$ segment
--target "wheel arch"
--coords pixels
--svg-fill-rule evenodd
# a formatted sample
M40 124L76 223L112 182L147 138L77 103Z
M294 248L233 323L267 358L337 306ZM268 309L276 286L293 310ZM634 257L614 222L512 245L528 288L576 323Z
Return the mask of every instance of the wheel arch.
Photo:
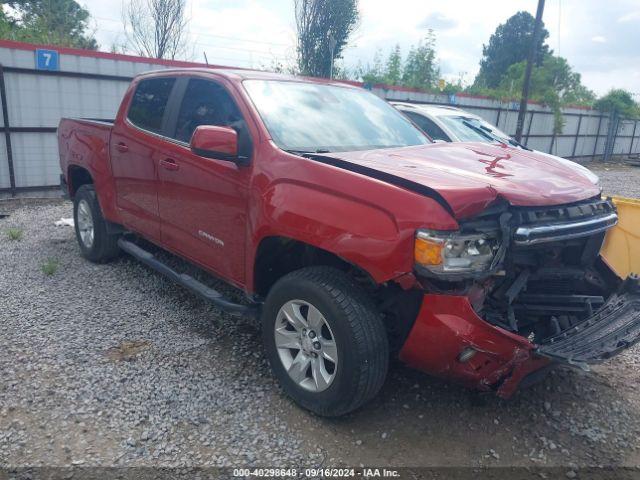
M273 235L262 238L257 247L254 258L253 279L253 291L263 298L276 281L289 273L306 267L317 266L329 266L351 274L373 285L377 284L371 273L361 266L354 263L333 252L307 242L290 237L277 235Z
M68 168L68 172L67 177L69 196L73 199L76 193L81 186L87 184L95 184L92 176L88 169L79 165L71 164Z

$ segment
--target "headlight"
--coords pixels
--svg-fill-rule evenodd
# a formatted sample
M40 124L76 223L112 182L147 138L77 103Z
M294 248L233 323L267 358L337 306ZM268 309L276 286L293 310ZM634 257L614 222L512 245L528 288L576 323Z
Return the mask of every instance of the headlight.
M499 242L497 237L486 234L460 234L456 232L443 232L420 230L416 232L414 258L417 265L425 268L430 272L436 275L464 277L487 272L492 269L494 260L499 247Z

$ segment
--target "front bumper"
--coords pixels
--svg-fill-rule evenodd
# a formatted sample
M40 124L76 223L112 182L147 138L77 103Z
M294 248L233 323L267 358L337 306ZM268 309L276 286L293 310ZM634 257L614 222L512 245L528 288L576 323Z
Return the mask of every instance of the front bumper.
M614 295L591 317L569 331L551 339L541 345L536 345L525 338L493 325L480 318L473 309L467 296L425 294L418 316L400 352L400 359L410 366L436 376L456 381L470 388L485 391L495 390L498 395L504 398L510 398L524 378L555 361L588 368L588 364L599 363L640 341L640 283L637 278L631 278L624 283L618 294ZM461 354L471 348L476 352L466 360Z

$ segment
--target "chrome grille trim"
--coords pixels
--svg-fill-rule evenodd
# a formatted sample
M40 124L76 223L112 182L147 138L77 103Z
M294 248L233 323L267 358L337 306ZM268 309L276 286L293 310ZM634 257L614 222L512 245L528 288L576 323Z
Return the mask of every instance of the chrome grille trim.
M605 231L617 224L618 218L616 213L611 213L606 215L583 220L563 223L549 224L544 224L532 226L522 226L517 228L514 234L513 239L515 245L533 245L544 243L566 240L588 236Z

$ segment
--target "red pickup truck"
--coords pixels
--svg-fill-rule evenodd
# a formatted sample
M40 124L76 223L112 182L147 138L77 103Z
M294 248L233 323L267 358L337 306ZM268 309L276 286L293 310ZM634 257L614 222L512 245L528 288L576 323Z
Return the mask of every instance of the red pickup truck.
M62 119L58 132L63 186L73 200L76 233L82 255L93 262L106 262L124 251L231 313L261 317L265 353L285 391L300 405L321 415L336 416L352 411L376 395L384 381L392 354L414 368L506 397L559 362L585 368L606 359L640 339L640 288L636 277L620 280L599 255L606 230L618 222L615 208L589 176L565 162L500 143L435 143L398 111L366 90L345 84L259 72L206 69L179 69L143 74L134 79L123 100L115 120ZM247 300L240 305L160 261L138 241L140 237L166 249L245 292Z

